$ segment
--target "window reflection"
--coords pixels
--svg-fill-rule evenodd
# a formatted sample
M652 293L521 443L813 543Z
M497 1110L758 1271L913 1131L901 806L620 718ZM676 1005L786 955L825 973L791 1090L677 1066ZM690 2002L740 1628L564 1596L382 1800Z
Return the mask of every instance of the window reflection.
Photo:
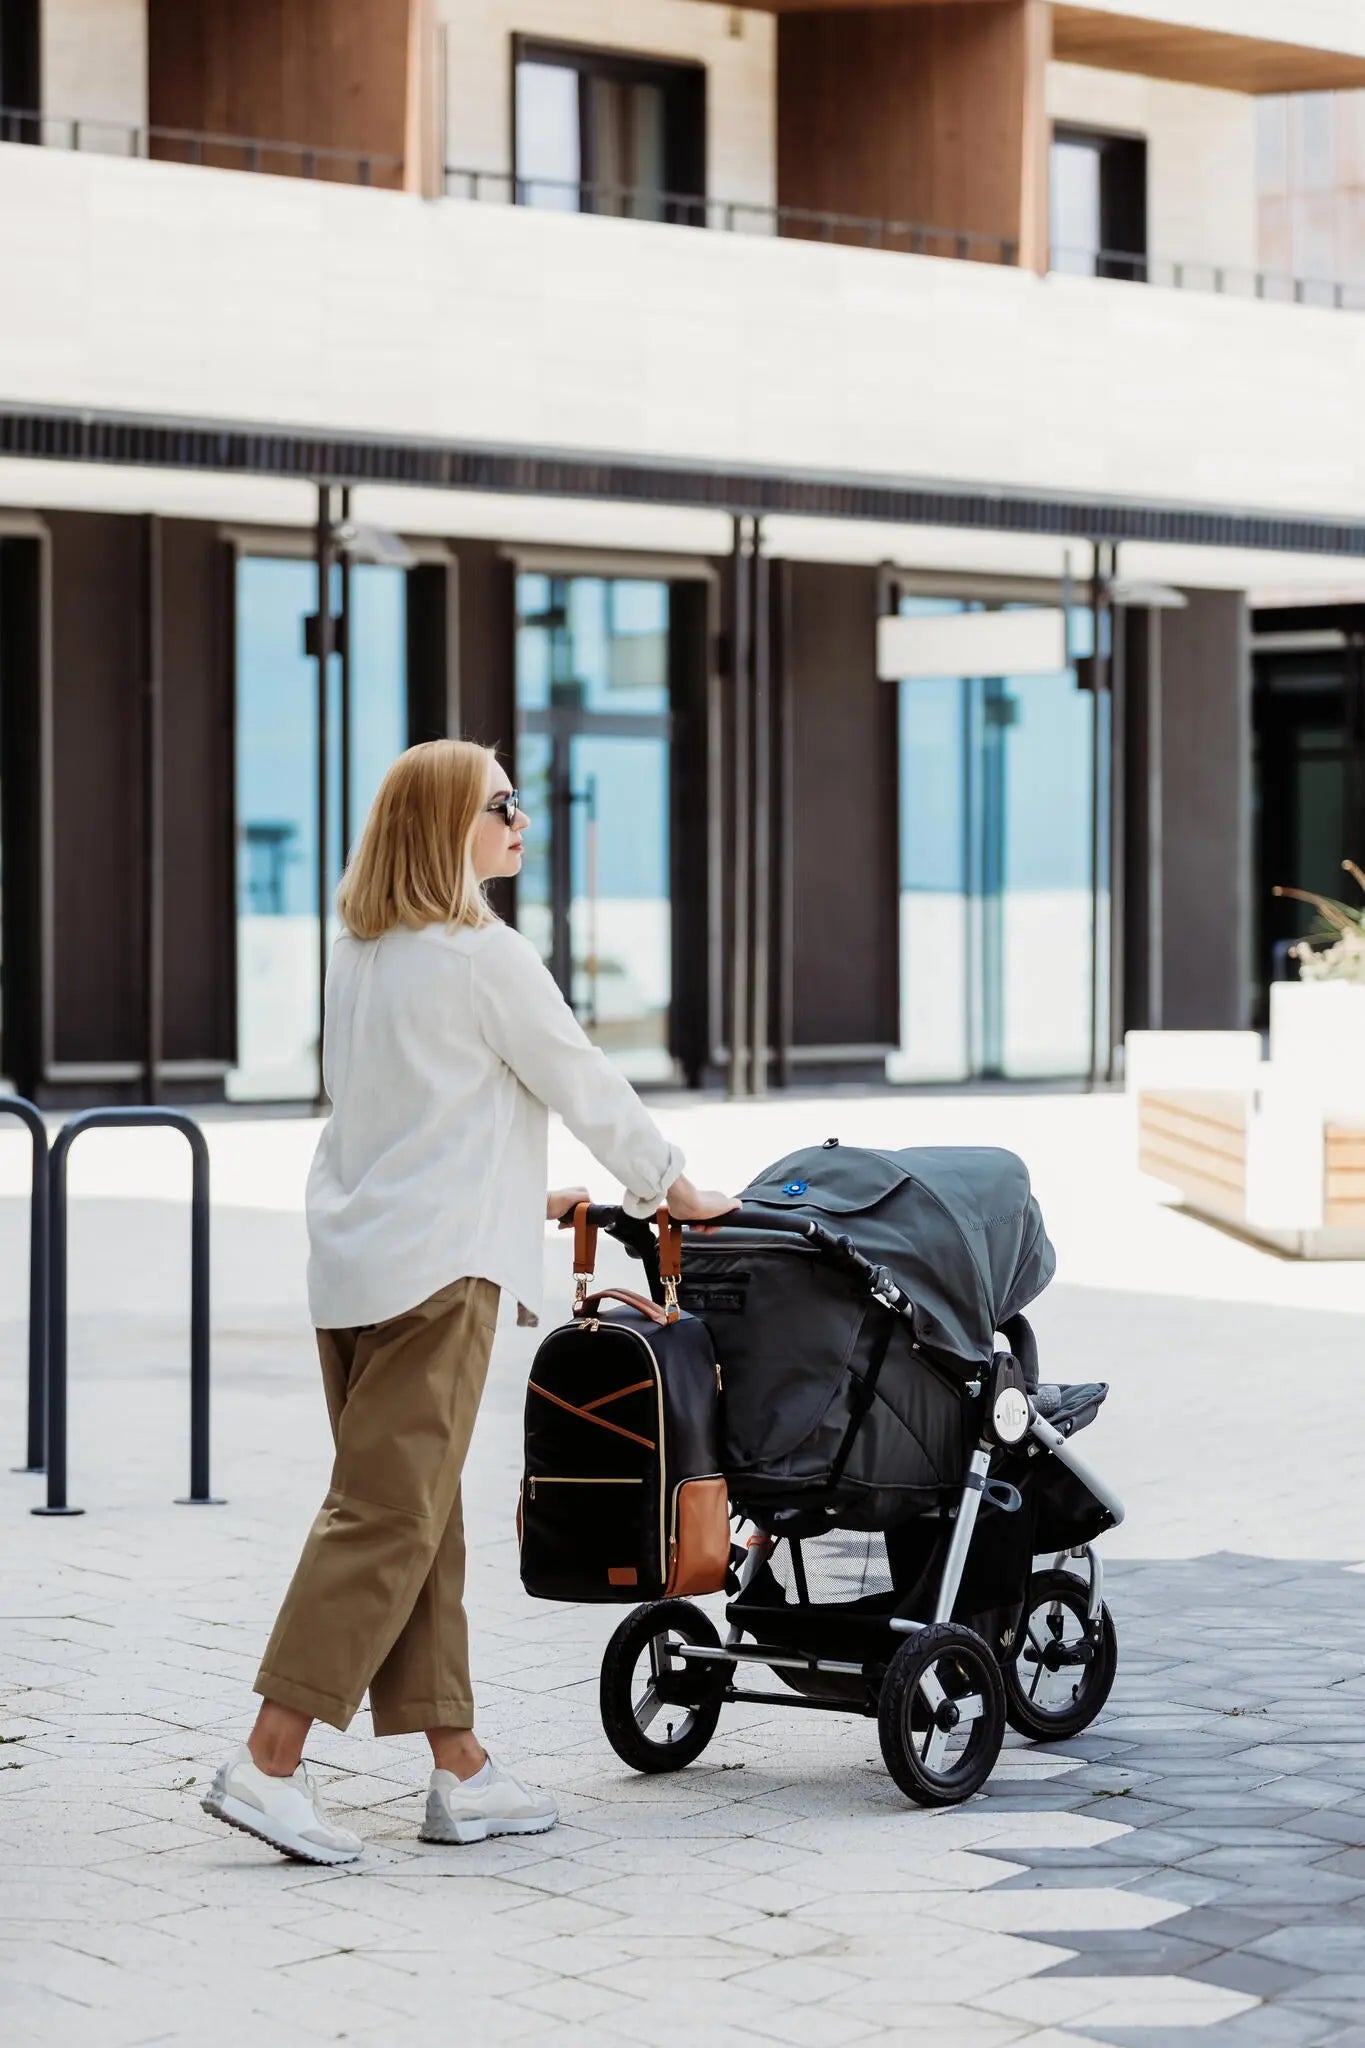
M518 923L539 949L587 1030L637 1082L673 1079L674 1063L669 1049L672 967L670 779L669 594L667 585L650 580L525 574L518 578L517 678L519 721L517 773L532 823L518 894Z
M238 1062L226 1085L235 1100L310 1100L316 1094L318 1001L317 676L315 661L304 652L305 620L316 610L317 568L307 560L247 556L239 561L236 584L236 733ZM406 743L406 582L402 570L365 564L351 569L350 614L352 660L349 804L353 835L358 832L384 770ZM327 886L333 891L341 871L341 663L334 656L329 673ZM332 606L340 606L340 574L337 570Z
M1036 1079L1081 1074L1089 1062L1092 945L1105 945L1107 918L1102 901L1100 932L1094 933L1091 885L1091 752L1095 699L1077 687L1074 667L1053 676L919 679L899 684L901 831L901 1049L889 1068L895 1079L956 1081L987 1074ZM981 609L974 600L905 598L902 614ZM1086 652L1082 632L1073 632L1073 651Z

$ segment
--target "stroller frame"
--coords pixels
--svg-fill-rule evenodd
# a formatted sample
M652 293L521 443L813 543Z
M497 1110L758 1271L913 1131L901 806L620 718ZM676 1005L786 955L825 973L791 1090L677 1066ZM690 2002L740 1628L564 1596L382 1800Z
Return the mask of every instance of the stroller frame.
M997 1449L1055 1458L1088 1491L1114 1528L1124 1520L1124 1504L1068 1439L1090 1416L1061 1415L1062 1428L1037 1412L1033 1388L1003 1411L993 1396L1003 1356L998 1353L992 1365L960 1384L961 1397L982 1416L978 1440L970 1453L957 1502L945 1511L952 1526L929 1616L867 1615L871 1635L882 1629L888 1655L857 1661L762 1638L762 1606L745 1607L746 1596L783 1541L791 1546L799 1601L774 1612L822 1612L808 1601L800 1538L770 1531L742 1508L738 1527L751 1526L729 1589L727 1634L721 1642L704 1613L677 1599L638 1607L617 1632L602 1668L603 1723L619 1754L646 1771L678 1768L706 1746L722 1704L754 1704L879 1717L885 1759L902 1789L921 1804L953 1804L977 1790L998 1754L1006 1716L1019 1728L998 1678L976 1669L994 1660L980 1636L953 1621L984 1498L1008 1512L1022 1504L1017 1488L989 1475ZM1103 1565L1092 1541L1051 1553L1052 1572L1035 1582L1048 1588L1052 1614L1068 1606L1083 1630L1083 1645L1059 1656L1064 1663L1108 1662L1098 1678L1106 1697L1115 1662L1113 1627L1105 1607ZM743 1208L707 1227L801 1235L890 1311L914 1322L914 1304L887 1269L865 1259L847 1237L837 1238L816 1221ZM612 1725L622 1722L621 1683L627 1684L641 1645L648 1647L652 1677L643 1701L629 1703L642 1734L660 1710L675 1707L706 1722L700 1741L683 1739L678 1756L648 1760L648 1744L619 1741ZM999 1726L987 1759L938 1787L919 1765L943 1756L952 1728L994 1714ZM663 1302L657 1246L651 1227L615 1208L592 1207L589 1218L643 1262L652 1295ZM739 1687L739 1674L747 1664L833 1683L834 1696ZM927 1732L918 1764L889 1724L884 1697L893 1668L903 1662L908 1674L897 1695L907 1732L914 1708ZM647 1620L672 1609L694 1640L669 1641L663 1654ZM968 1673L949 1697L938 1673L946 1659L949 1672ZM1068 1570L1072 1560L1086 1565L1085 1579ZM1045 1641L1036 1660L1051 1655Z

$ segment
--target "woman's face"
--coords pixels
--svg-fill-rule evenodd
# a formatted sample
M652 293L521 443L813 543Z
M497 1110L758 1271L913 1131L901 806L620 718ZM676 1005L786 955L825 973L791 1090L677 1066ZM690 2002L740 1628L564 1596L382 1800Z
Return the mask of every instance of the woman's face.
M522 835L529 821L523 811L515 810L509 819L500 800L513 794L511 782L501 765L493 761L490 768L485 808L474 834L473 853L476 873L480 882L518 875L523 864Z

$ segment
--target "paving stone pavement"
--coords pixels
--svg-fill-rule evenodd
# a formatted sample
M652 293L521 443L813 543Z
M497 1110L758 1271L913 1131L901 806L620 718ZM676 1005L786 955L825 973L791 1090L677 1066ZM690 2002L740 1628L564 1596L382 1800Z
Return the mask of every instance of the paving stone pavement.
M1207 2043L1210 2048L1365 2048L1365 1590L1350 1352L1357 1318L1054 1289L1039 1320L1058 1377L1092 1377L1103 1331L1114 1349L1116 1396L1087 1440L1088 1454L1132 1496L1108 1575L1122 1662L1110 1710L1058 1753L1011 1742L983 1796L938 1815L908 1808L882 1769L872 1722L763 1708L733 1709L699 1763L675 1777L638 1779L609 1751L596 1714L597 1668L618 1610L567 1610L523 1598L512 1536L520 1398L532 1337L505 1330L467 1479L474 1659L483 1731L496 1751L557 1794L564 1818L552 1835L455 1850L417 1842L426 1770L421 1742L317 1730L308 1750L332 1807L366 1838L365 1862L335 1871L291 1865L207 1820L196 1802L226 1747L241 1736L262 1641L326 1476L326 1429L307 1333L295 1310L235 1304L216 1326L215 1480L227 1507L183 1509L183 1330L135 1305L72 1322L72 1522L30 1518L37 1480L0 1472L0 2044L14 2048L135 2048L156 2043L491 2043L559 2037L583 2043L916 2043L918 2048ZM1263 1468L1268 1500L1284 1493L1286 1462L1299 1492L1293 1557L1260 1554L1231 1508ZM245 1211L220 1219L220 1259L269 1265L272 1234L295 1256L293 1225ZM1313 1426L1341 1443L1340 1459L1305 1461L1282 1401L1286 1357L1313 1383ZM0 1320L0 1443L19 1445L22 1324ZM1178 1434L1194 1424L1171 1398L1184 1373L1196 1419L1212 1382L1204 1487ZM110 1264L120 1253L117 1217L96 1204Z

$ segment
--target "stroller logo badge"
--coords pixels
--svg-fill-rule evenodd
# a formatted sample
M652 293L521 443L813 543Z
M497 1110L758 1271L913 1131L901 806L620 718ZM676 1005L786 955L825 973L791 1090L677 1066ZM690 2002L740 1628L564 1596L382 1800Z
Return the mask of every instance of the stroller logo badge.
M1009 1386L1002 1390L995 1401L993 1415L995 1433L1002 1443L1011 1444L1020 1441L1027 1432L1031 1418L1027 1398L1017 1387Z
M783 1191L788 1197L798 1197L807 1192L808 1184L805 1180L794 1180L785 1185Z

